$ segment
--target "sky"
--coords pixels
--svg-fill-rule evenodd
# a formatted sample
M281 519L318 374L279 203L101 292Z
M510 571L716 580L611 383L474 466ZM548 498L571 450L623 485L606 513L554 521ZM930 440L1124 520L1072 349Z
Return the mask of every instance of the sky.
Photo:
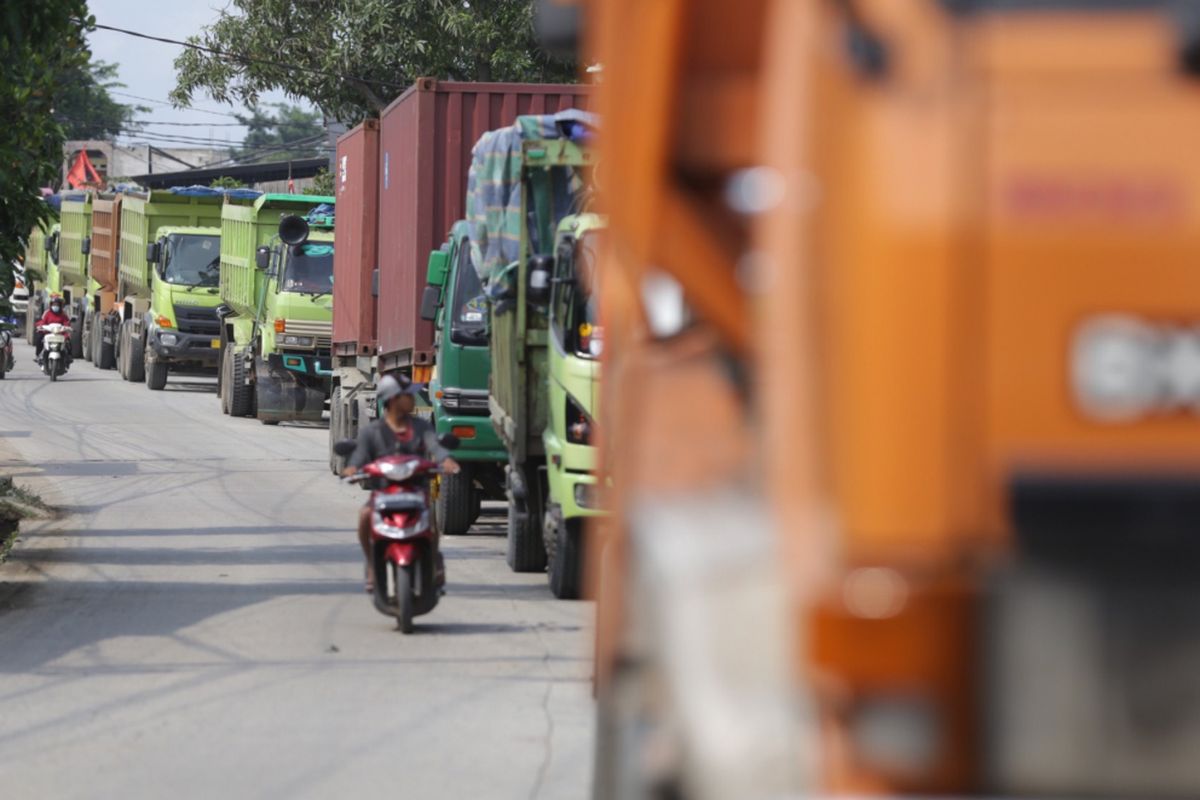
M239 143L247 132L228 114L245 109L218 103L201 92L193 97L193 109L173 109L166 101L175 84L174 59L180 50L179 46L139 39L110 31L96 30L88 36L93 59L118 64L119 80L126 87L113 90L113 97L120 102L148 106L152 111L137 114L135 118L157 122L201 123L197 125L147 125L144 129L150 134L179 135L216 140L213 146L224 146L224 142ZM219 17L218 10L228 5L227 0L89 0L89 9L99 23L182 41ZM290 101L281 91L262 96L262 102L289 102L311 108L307 102ZM144 141L135 134L118 140L123 142ZM161 147L188 146L157 142ZM125 95L133 95L159 102L134 99Z

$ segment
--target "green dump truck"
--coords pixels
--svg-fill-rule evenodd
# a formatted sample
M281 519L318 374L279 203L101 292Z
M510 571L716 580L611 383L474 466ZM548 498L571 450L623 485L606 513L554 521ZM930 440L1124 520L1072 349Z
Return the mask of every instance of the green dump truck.
M220 265L221 329L221 369L219 391L223 413L236 416L255 416L267 425L286 420L321 420L330 388L334 234L332 197L277 194L266 194L250 205L227 205L222 216Z
M591 296L596 238L603 224L599 217L581 213L586 205L592 157L585 144L590 135L590 117L580 112L566 112L550 116L522 116L513 127L485 135L475 147L468 200L472 257L486 282L490 313L490 362L489 408L492 421L507 451L507 491L509 503L507 561L514 571L548 571L551 589L558 598L578 597L583 580L583 518L601 513L597 502L593 421L599 375L595 359L601 340Z
M219 331L216 309L219 304L218 291L220 216L225 197L219 192L167 191L125 195L120 206L117 307L105 316L100 327L100 352L113 348L117 370L126 381L145 382L150 389L163 390L170 371L187 371L217 366Z
M430 254L427 273L427 287L422 298L421 317L434 323L435 364L429 387L435 425L439 434L453 433L462 442L453 455L463 468L458 474L441 476L434 511L440 532L452 535L465 534L478 517L483 499L504 499L504 469L508 461L507 450L489 419L488 384L491 371L487 329L487 299L479 276L471 260L468 222L455 222L445 245Z
M57 266L55 262L55 249L57 245L59 225L55 223L45 229L36 225L31 232L25 254L24 267L26 271L26 281L29 292L25 336L32 341L35 326L37 321L45 311L47 298L53 284L56 288L59 283ZM42 288L36 288L37 284L41 284Z
M63 196L60 212L60 228L57 262L60 281L58 291L64 298L64 309L71 319L71 356L76 359L84 356L83 328L87 310L88 287L87 260L88 244L91 233L93 196L91 192L77 192Z

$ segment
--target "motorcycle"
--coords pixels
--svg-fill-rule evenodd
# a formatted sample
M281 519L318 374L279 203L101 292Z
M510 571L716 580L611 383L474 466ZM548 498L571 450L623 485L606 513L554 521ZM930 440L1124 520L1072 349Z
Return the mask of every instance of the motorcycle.
M398 629L406 635L414 630L413 617L430 613L436 606L445 586L445 568L431 520L430 482L440 471L438 465L419 456L407 455L384 456L364 467L359 473L343 478L343 482L373 485L369 503L373 511L370 544L374 584L373 603L378 612L396 619ZM335 443L335 453L346 458L356 449L354 439ZM459 439L448 434L438 438L440 443L450 451L458 447Z
M41 327L44 334L41 355L39 361L42 371L49 376L52 382L57 380L60 375L65 374L70 364L70 348L69 344L70 326L58 323L51 323Z

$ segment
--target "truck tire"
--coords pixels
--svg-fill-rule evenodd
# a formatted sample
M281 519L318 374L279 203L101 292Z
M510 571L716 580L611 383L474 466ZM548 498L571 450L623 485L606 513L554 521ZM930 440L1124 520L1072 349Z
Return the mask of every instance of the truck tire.
M218 398L223 415L231 415L229 399L229 394L226 389L230 385L232 365L231 360L231 351L227 348L223 348L221 358L219 369Z
M328 446L329 452L329 463L331 471L334 475L339 475L345 466L345 459L337 454L334 450L334 445L344 437L343 431L344 423L343 394L341 386L339 385L332 390L330 402L330 422Z
M561 514L554 513L548 508L544 516L543 529L547 551L549 584L552 593L557 599L568 600L577 599L581 596L582 584L582 552L581 531L582 525L569 523L561 518Z
M146 360L145 375L145 383L150 390L159 391L164 389L168 379L168 365L164 362Z
M128 345L127 368L127 379L131 382L140 383L145 380L144 342L139 338L135 340L131 330L127 340Z
M545 570L547 562L542 530L542 509L540 480L536 469L521 469L521 478L527 481L526 496L521 502L517 500L511 487L509 491L506 560L513 572L540 572Z
M88 309L83 319L81 339L82 347L82 356L84 360L90 363L94 362L95 349L92 345L92 341L94 334L94 320L92 312Z
M115 350L116 364L116 368L122 380L128 381L127 353L129 348L127 340L128 330L126 325L122 322L117 329Z
M116 362L114 342L105 342L103 336L103 330L97 331L96 356L94 363L102 370L110 370L115 368Z
M475 497L477 493L472 476L468 467L464 466L457 475L444 475L440 478L438 495L434 505L434 511L440 533L453 536L468 534L472 523L476 504Z
M70 354L73 359L78 359L82 358L84 354L83 345L83 319L77 316L70 324L71 335L70 344Z
M230 360L231 368L228 374L229 380L225 388L225 393L228 399L230 416L243 417L252 415L254 407L253 398L253 390L245 381L246 372L244 359L236 351L230 349Z

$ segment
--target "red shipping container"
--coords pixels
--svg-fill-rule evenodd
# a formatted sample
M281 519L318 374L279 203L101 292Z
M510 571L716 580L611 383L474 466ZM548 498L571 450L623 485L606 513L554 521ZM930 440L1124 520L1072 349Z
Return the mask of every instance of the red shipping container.
M585 85L466 83L421 79L387 107L381 116L379 168L379 255L378 344L381 371L432 363L432 325L419 317L420 298L424 287L429 253L443 242L451 226L465 214L465 194L472 147L483 133L513 124L520 114L548 114L572 108L587 109L592 88Z
M377 266L378 241L377 234L379 201L379 121L367 120L341 136L336 145L334 196L336 200L335 229L333 324L333 351L338 356L373 355L375 350L376 334L376 307L373 289L373 273Z

